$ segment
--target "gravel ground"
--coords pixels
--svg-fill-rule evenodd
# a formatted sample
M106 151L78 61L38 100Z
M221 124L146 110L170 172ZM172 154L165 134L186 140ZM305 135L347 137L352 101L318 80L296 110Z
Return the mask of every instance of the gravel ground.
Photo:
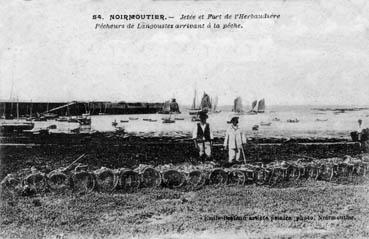
M94 193L86 195L64 194L50 194L34 197L15 197L11 199L1 201L0 214L1 214L0 237L9 238L158 238L312 238L320 237L329 238L369 238L369 184L363 181L355 183L339 184L310 180L301 182L297 185L287 185L281 188L272 188L249 185L245 186L229 186L217 187L207 186L199 191L189 192L162 188L154 189L142 189L138 192L129 194L118 193L110 194ZM338 219L333 217L342 217Z
M319 181L300 180L294 183L286 183L272 188L251 185L245 186L229 186L217 187L207 186L203 189L191 192L163 188L153 189L141 189L137 192L128 194L120 193L94 193L86 195L79 195L71 193L57 194L48 193L34 197L22 197L18 196L3 198L0 202L0 238L182 238L314 238L318 237L333 238L369 238L368 208L369 196L369 183L363 181L331 183ZM127 146L115 145L110 142L75 146L9 147L1 147L0 179L8 173L20 172L34 166L44 172L67 165L82 153L89 153L82 161L92 169L104 166L113 168L124 167L133 167L141 163L157 164L182 162L193 157L193 144L183 145L150 144L141 139ZM313 151L325 157L341 153L334 148L324 149L318 148ZM261 151L272 160L270 148ZM273 152L280 158L285 152ZM293 145L285 148L289 155ZM220 159L223 153L214 151Z

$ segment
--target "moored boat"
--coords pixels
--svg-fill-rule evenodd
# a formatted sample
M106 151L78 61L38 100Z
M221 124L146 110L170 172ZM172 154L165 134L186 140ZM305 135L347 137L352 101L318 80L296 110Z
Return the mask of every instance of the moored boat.
M45 113L41 115L47 119L54 119L58 117L58 114L52 113Z
M201 109L196 107L197 93L196 89L195 91L193 101L191 108L189 110L189 114L192 115L197 115L201 110Z
M287 122L290 123L298 123L299 121L297 118L295 119L288 119Z
M172 98L171 101L166 101L164 102L162 110L161 110L157 113L162 114L168 114L177 113L181 113L179 109L179 107L178 103L177 103L175 98Z
M324 122L329 120L327 119L321 119L318 118L314 121L320 122Z
M245 113L245 114L250 115L256 115L257 113L256 106L257 108L257 100L255 100L251 103L251 106L250 110Z
M175 120L173 120L169 118L165 119L161 122L164 123L175 123Z
M56 119L54 120L61 122L68 122L69 118L70 117L65 116L61 116Z
M243 99L239 96L240 97L235 98L233 107L232 111L239 115L242 114L244 114L245 113L243 109L242 100Z
M262 99L258 101L257 112L258 113L264 113L265 111L265 99Z
M214 100L213 102L212 100L212 105L213 107L211 113L219 113L222 111L217 109L218 103L218 96L216 96Z
M201 111L206 112L211 112L212 108L212 103L209 95L208 95L205 91L201 100L200 107Z

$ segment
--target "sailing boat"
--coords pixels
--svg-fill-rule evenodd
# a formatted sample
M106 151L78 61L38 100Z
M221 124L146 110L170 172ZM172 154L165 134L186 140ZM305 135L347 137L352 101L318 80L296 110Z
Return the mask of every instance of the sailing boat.
M181 113L179 107L178 103L177 103L175 98L172 98L171 102L170 103L170 111L171 113L175 113L179 114Z
M160 109L159 114L166 114L177 113L181 113L179 109L178 103L177 103L175 98L171 98L173 99L170 101L165 101L163 106L161 110Z
M217 110L218 100L218 96L216 96L214 102L213 103L213 107L212 112L215 113L220 113L221 111L222 110Z
M236 113L237 114L243 114L244 112L242 108L243 108L242 103L242 99L241 97L237 97L236 99L235 97L234 104L232 111Z
M197 91L195 89L194 95L193 102L189 112L190 115L197 115L201 109L200 108L196 108L197 95Z
M265 101L266 100L263 99L259 100L257 109L257 113L264 113L265 111Z
M256 112L257 100L254 100L252 103L250 112L251 111L252 111Z
M202 96L200 107L201 111L207 112L211 111L212 107L212 105L209 95L204 92L203 97Z
M258 101L256 100L254 100L251 105L251 107L250 111L246 112L248 113L246 114L253 115L257 114L257 109Z
M171 109L170 108L170 101L168 100L169 101L165 101L162 108L159 112L159 114L169 114Z

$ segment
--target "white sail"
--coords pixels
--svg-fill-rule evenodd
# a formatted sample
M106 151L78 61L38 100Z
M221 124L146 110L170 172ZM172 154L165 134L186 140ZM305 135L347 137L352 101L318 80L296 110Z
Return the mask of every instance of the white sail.
M237 97L234 101L234 105L233 110L234 112L239 113L243 112L242 99L241 97Z
M170 101L165 101L162 109L164 112L169 112L170 110Z
M196 108L197 98L197 90L195 89L193 101L192 103L191 110L198 110L200 109Z
M216 96L213 103L213 111L216 111L217 110L218 100L218 96Z
M196 107L196 95L197 93L195 89L194 96L192 106L191 110L192 109L195 109Z
M257 110L258 113L263 113L265 110L265 101L266 100L263 99L259 100Z
M256 111L257 101L258 100L254 100L252 103L251 107L251 111Z

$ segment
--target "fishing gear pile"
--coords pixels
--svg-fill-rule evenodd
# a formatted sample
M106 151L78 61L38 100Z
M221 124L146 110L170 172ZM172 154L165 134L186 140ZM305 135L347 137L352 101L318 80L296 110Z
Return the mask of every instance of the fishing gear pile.
M76 162L85 156L83 155L66 167L57 169L46 174L33 167L24 177L17 174L9 174L1 181L1 189L2 195L11 194L19 194L27 196L49 192L64 192L68 190L77 193L88 193L95 191L107 193L116 192L134 192L142 188L150 188L165 187L176 189L196 190L208 185L241 185L250 184L274 186L285 182L306 179L330 181L342 179L351 180L355 177L367 177L369 161L369 156L362 156L355 158L348 156L341 158L318 159L302 156L298 160L284 161L277 161L267 164L259 163L237 164L230 167L221 167L216 163L212 162L196 165L188 163L178 165L168 164L157 166L142 164L133 169L127 168L112 169L103 167L93 171L89 170L87 166Z

